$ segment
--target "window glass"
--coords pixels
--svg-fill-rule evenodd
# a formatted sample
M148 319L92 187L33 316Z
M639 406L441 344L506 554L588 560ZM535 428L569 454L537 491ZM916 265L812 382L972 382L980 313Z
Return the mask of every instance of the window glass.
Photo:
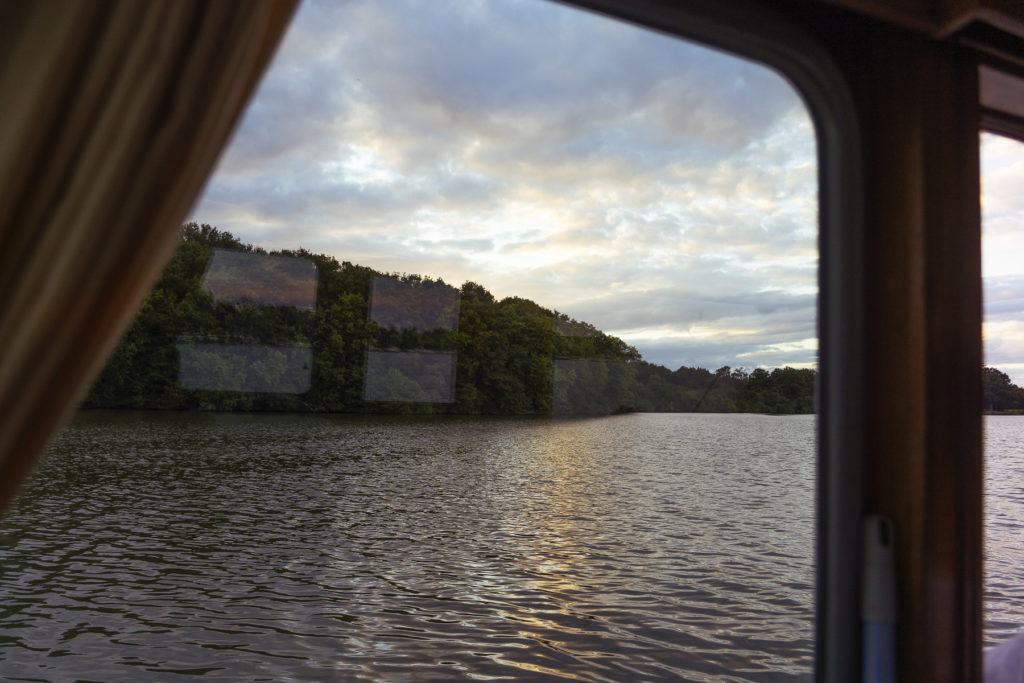
M776 680L811 676L813 647L817 200L814 130L799 96L774 71L712 50L556 4L510 0L365 2L303 3L277 57L182 235L181 245L136 321L1 529L2 668L14 677L110 679L184 674L235 679L578 678L589 680Z
M1024 546L1021 542L1020 526L1024 516L1024 500L1020 496L1024 473L1024 341L1024 267L1021 260L1024 248L1021 236L1024 225L1024 201L1020 189L1024 183L1024 145L1011 139L984 133L981 140L982 184L984 307L984 354L985 514L985 637L986 645L995 645L1018 633L1024 626L1024 592L1020 579L1020 569L1024 564Z

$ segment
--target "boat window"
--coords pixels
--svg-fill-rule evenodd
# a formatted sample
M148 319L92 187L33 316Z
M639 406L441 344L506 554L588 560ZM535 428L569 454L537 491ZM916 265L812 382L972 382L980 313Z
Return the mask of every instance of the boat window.
M1020 525L1024 517L1024 501L1020 496L1020 486L1024 478L1024 297L1024 242L1021 237L1024 226L1024 197L1019 190L1024 184L1024 143L994 134L983 134L981 140L982 182L982 243L984 287L984 343L985 365L983 370L985 457L985 584L985 645L994 646L1024 631L1024 592L1020 584L1019 570L1024 562L1024 550L1020 542Z
M742 680L811 677L813 667L817 243L817 166L814 128L800 97L782 77L759 64L560 4L509 0L450 3L306 2L183 233L177 253L73 419L0 528L0 661L11 677L110 679L184 674L257 679L528 678Z

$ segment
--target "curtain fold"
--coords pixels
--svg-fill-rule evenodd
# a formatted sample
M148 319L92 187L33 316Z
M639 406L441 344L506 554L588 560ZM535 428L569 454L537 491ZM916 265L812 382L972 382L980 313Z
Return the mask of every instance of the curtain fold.
M48 0L6 5L0 14L0 227L0 510L7 509L21 482L33 468L50 436L71 412L119 338L174 247L179 226L202 187L268 63L294 9L295 0L115 0Z

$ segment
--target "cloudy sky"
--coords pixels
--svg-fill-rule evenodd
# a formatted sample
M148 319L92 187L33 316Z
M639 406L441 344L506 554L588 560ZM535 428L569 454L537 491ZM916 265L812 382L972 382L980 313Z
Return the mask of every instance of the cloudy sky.
M981 154L982 177L983 255L985 318L983 332L985 344L985 361L1009 374L1019 386L1024 386L1024 238L1024 144L1005 138L987 134L982 136Z
M191 219L217 226L269 249L302 247L381 270L431 275L456 285L474 280L499 296L522 296L590 323L637 346L646 359L670 366L814 366L817 241L814 131L802 102L785 80L763 67L590 14L535 0L306 1L301 6L282 47Z

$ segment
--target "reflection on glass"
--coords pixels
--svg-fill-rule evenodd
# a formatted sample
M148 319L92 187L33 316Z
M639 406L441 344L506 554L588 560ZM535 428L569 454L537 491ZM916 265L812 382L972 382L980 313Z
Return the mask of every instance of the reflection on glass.
M310 390L314 355L309 345L294 342L289 345L259 343L280 336L279 328L283 327L281 309L300 312L315 311L318 276L316 265L308 259L215 248L212 252L201 282L201 291L209 295L216 306L222 307L217 315L198 317L198 324L178 340L179 381L183 390L205 391L300 394ZM224 343L242 336L246 344ZM304 327L302 314L292 322Z
M367 354L365 400L372 401L430 403L449 403L453 401L455 374L455 352L415 351L398 351L370 350Z
M458 326L460 293L458 289L439 281L407 278L401 279L376 274L373 278L370 305L370 320L385 328L391 328L398 331L411 330L427 332L437 329L455 330Z
M424 403L452 403L454 399L457 355L455 351L427 347L451 345L453 338L451 334L459 327L460 291L443 282L407 276L401 278L374 274L372 279L369 312L369 320L382 328L375 341L388 348L372 348L368 351L365 368L365 401Z
M619 403L623 396L624 390L633 377L624 362L595 359L555 359L553 366L552 393L552 414L557 415L607 415L630 407Z
M202 280L202 289L211 295L215 301L239 305L286 306L312 311L316 305L317 271L315 265L308 259L235 251L215 248Z
M179 376L182 387L187 390L197 390L272 393L304 393L309 390L312 364L312 349L308 347L281 347L214 344L194 344L178 343L180 367Z

